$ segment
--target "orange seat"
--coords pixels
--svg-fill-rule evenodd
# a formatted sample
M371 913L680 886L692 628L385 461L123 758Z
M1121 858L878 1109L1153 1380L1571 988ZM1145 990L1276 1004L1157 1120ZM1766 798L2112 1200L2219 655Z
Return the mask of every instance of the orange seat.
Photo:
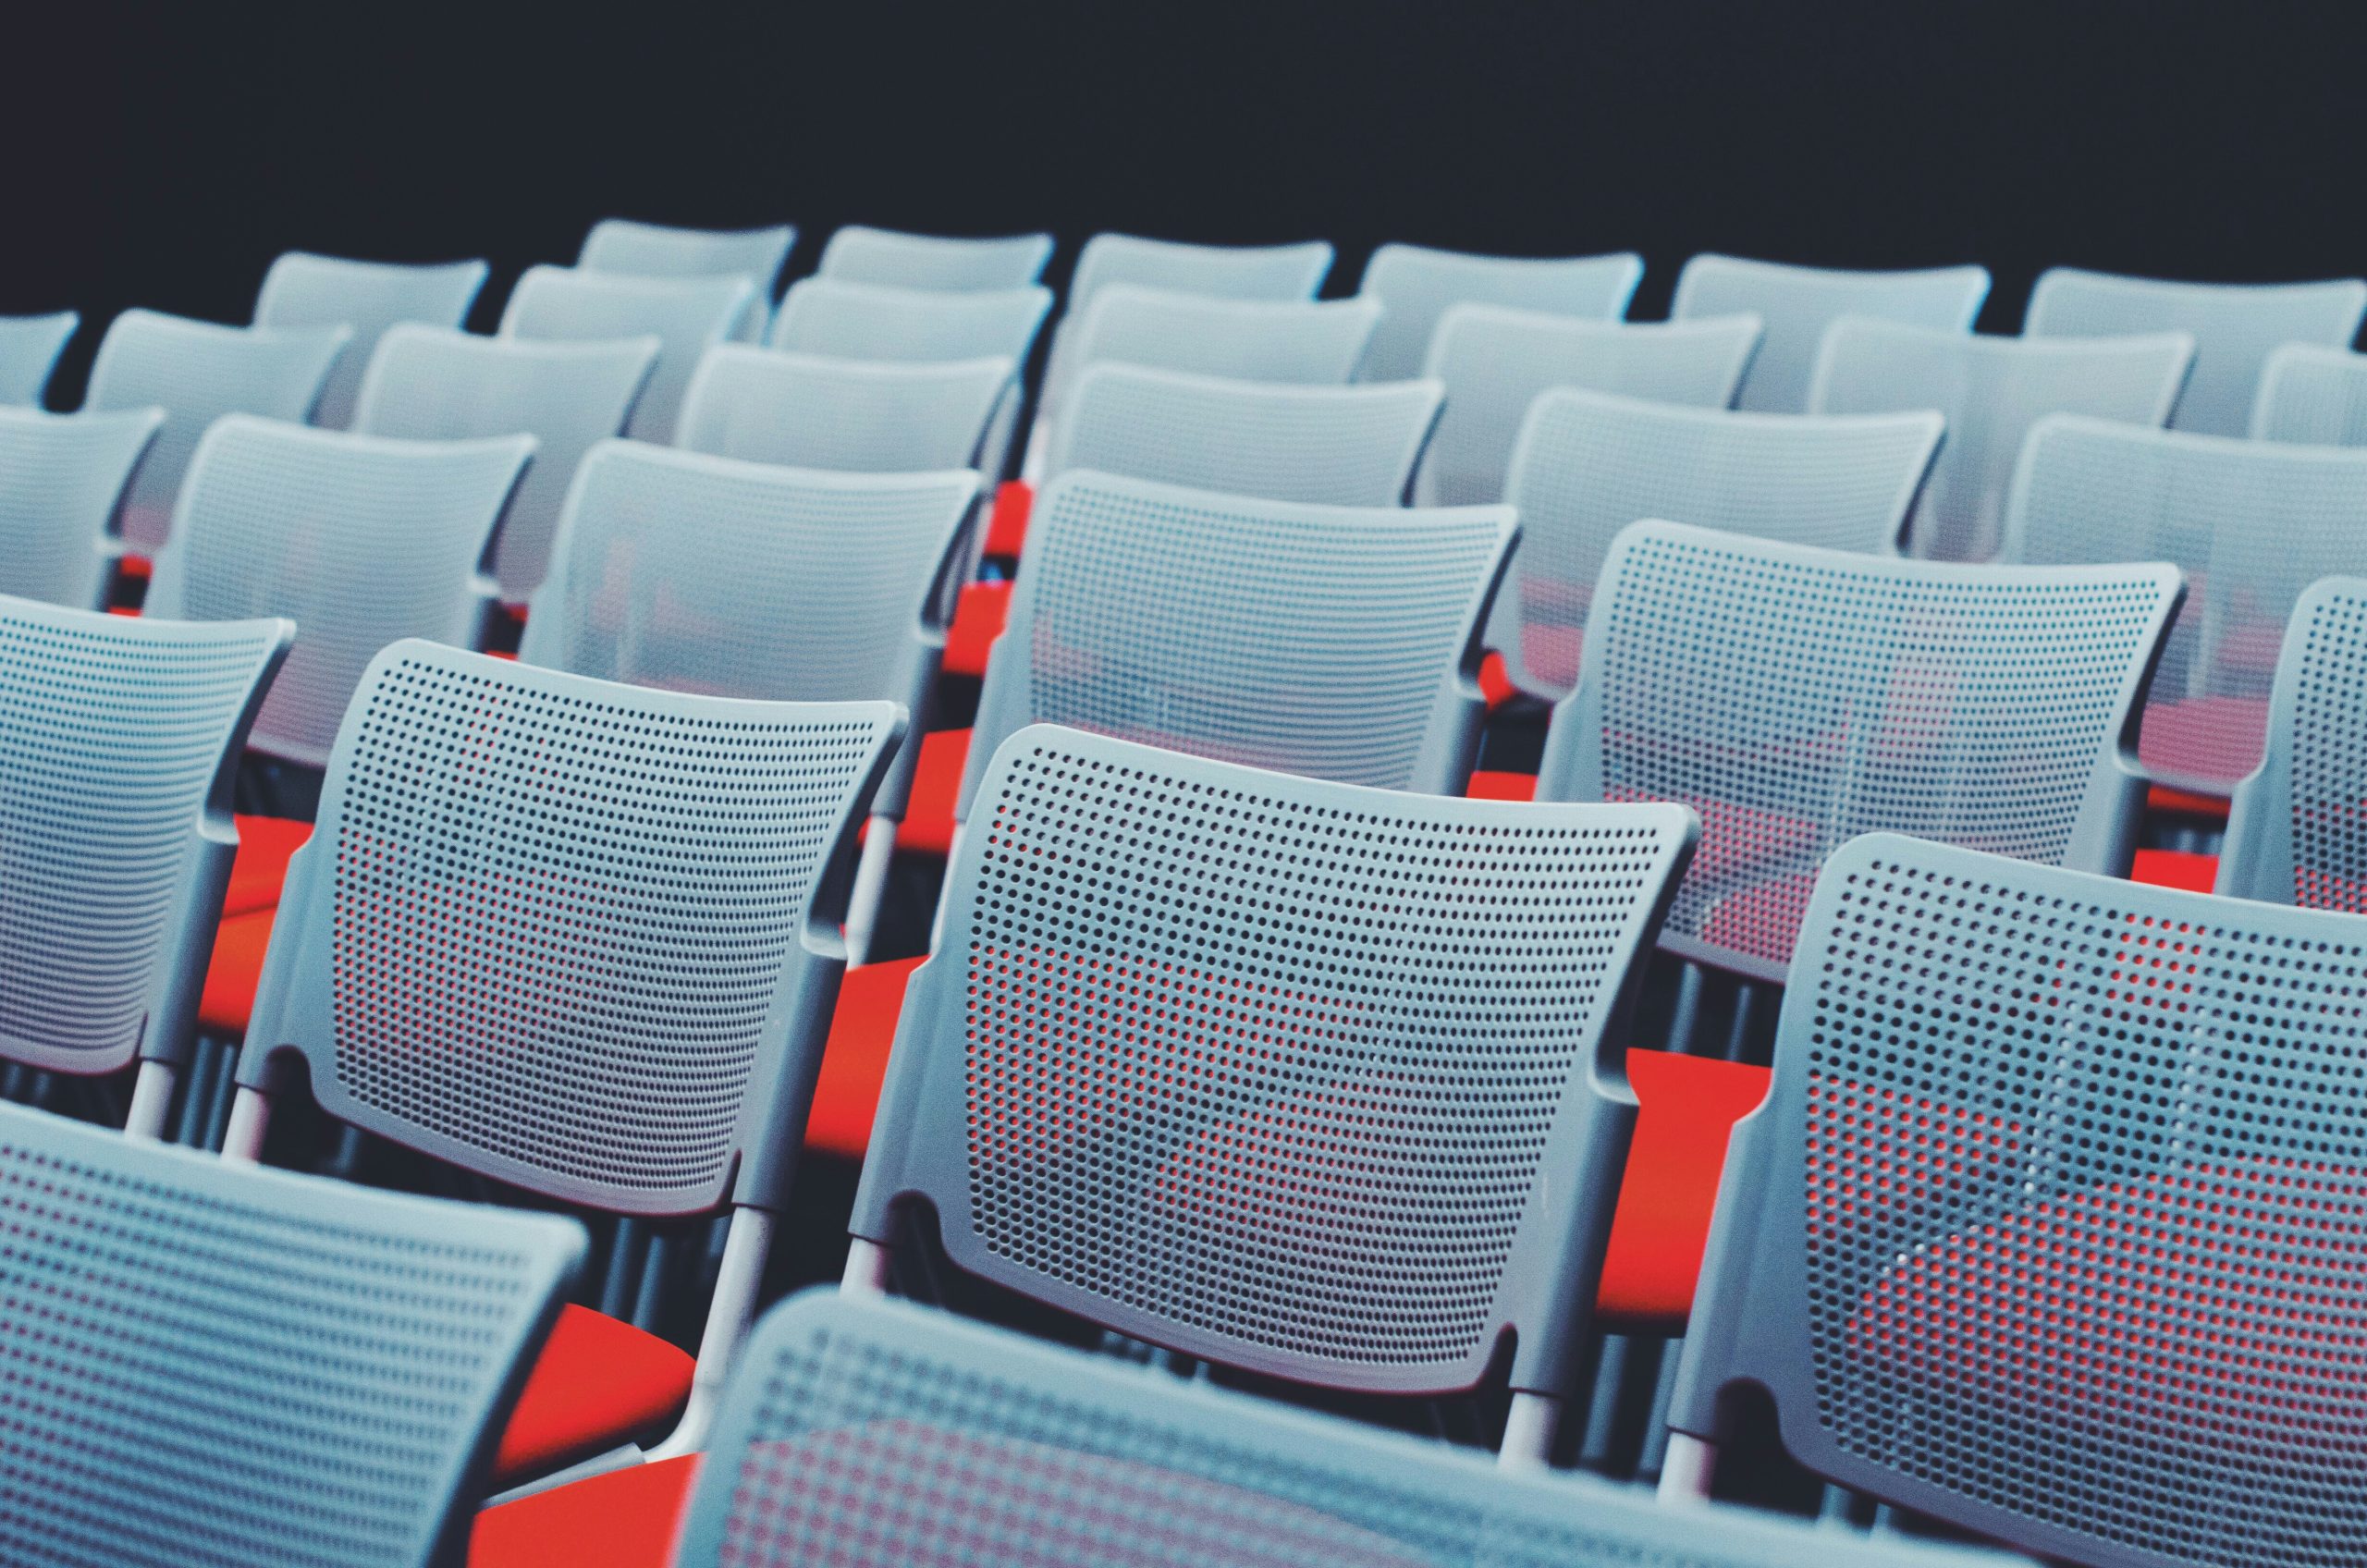
M816 1084L805 1138L808 1147L860 1160L865 1153L907 986L922 958L853 967L844 974Z
M2129 878L2140 884L2206 893L2214 891L2218 869L2218 856L2184 851L2143 849L2136 851Z
M239 841L223 911L226 919L276 906L291 856L312 835L311 823L269 816L241 815L235 817Z
M694 1454L612 1471L531 1495L481 1513L475 1521L467 1561L470 1568L666 1568L703 1457Z
M989 558L1012 559L1021 555L1032 507L1033 488L1025 482L1012 481L998 486L986 533L982 554Z
M149 557L128 552L117 557L117 571L125 579L142 582L149 581L153 575L153 562Z
M251 1013L257 986L276 911L276 904L225 919L219 924L200 1003L200 1027L215 1034L243 1035Z
M1475 770L1470 777L1465 794L1469 799L1526 802L1534 801L1537 779L1533 775L1506 771Z
M534 1364L497 1452L493 1476L497 1488L511 1485L663 1429L678 1415L690 1392L694 1359L669 1342L590 1308L564 1305L550 1337Z
M897 849L942 856L950 852L954 826L953 815L967 761L971 733L969 729L928 731L922 739L905 814L898 827Z
M1732 1126L1765 1099L1772 1076L1768 1069L1661 1051L1631 1049L1625 1058L1629 1080L1639 1102L1638 1117L1618 1199L1598 1294L1598 1312L1612 1325L1681 1332L1694 1298Z
M1013 583L1007 582L968 583L961 590L943 651L941 668L947 674L984 676L994 643L1000 637L1007 620Z
M2228 815L2229 802L2224 798L2156 785L2149 788L2147 804L2148 811L2177 815L2191 815L2224 823Z
M1509 700L1518 690L1510 678L1506 662L1501 654L1491 651L1484 656L1478 671L1478 683L1491 711Z

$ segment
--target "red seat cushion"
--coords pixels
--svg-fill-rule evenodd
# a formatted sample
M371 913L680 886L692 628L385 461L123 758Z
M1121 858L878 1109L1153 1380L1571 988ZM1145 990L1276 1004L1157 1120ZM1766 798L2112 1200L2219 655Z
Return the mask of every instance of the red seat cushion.
M572 1305L563 1307L552 1333L532 1370L497 1452L494 1479L497 1487L510 1485L605 1451L669 1424L689 1396L694 1361L675 1345L615 1318Z
M694 1454L619 1469L533 1494L481 1513L475 1521L467 1561L470 1568L667 1568L702 1456Z
M907 987L921 958L853 967L844 974L818 1078L804 1140L809 1147L857 1159L865 1156Z
M1536 776L1508 771L1475 770L1470 777L1466 792L1466 798L1490 800L1527 802L1534 800L1537 782Z
M950 852L954 826L953 815L967 761L971 733L969 729L929 731L923 736L905 815L899 826L897 848L915 852L944 855Z
M2218 856L2177 851L2140 849L2135 854L2130 875L2132 881L2152 886L2208 893L2214 890L2218 868Z
M1490 710L1499 706L1515 695L1518 690L1510 678L1506 662L1501 654L1491 651L1483 657L1478 672L1478 682Z
M2197 816L2224 823L2228 815L2229 802L2226 799L2155 785L2148 789L2147 810L2171 815Z
M969 583L961 590L944 649L941 668L947 674L984 676L993 646L1006 624L1013 583L1007 582Z
M153 563L149 557L127 552L119 556L117 560L117 570L120 576L126 579L142 582L150 580L153 574Z
M1033 488L1024 482L1012 481L999 485L991 510L982 552L988 558L1009 559L1017 557L1022 552L1032 507Z
M213 951L201 998L199 1013L200 1027L219 1035L241 1035L247 1027L276 910L276 905L223 920L217 928Z
M310 838L313 827L309 823L276 817L240 815L235 817L239 841L223 911L225 919L274 907L278 901L291 855Z
M1598 1295L1598 1311L1613 1323L1680 1331L1693 1301L1732 1126L1764 1099L1772 1078L1769 1070L1716 1060L1639 1049L1626 1053L1628 1078L1639 1102L1638 1117L1621 1187Z

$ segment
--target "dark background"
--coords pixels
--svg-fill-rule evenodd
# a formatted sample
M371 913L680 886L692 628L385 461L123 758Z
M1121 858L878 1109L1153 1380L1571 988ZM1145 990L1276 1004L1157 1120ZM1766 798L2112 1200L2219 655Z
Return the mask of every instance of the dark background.
M2367 6L2192 0L817 0L453 8L393 3L18 5L0 67L6 223L0 230L0 312L77 307L93 326L128 303L243 322L269 258L291 246L398 261L485 255L497 267L479 316L488 325L517 269L571 256L588 223L608 214L719 227L795 219L805 265L828 227L852 219L956 233L1050 227L1073 241L1102 227L1224 242L1326 237L1342 247L1341 289L1371 244L1392 238L1517 253L1639 249L1652 265L1637 313L1659 313L1682 258L1701 248L1851 266L1984 262L1998 277L1984 327L2012 330L2031 276L2051 262L2210 278L2263 279L2367 273L2360 72ZM96 337L87 325L57 388L71 400Z

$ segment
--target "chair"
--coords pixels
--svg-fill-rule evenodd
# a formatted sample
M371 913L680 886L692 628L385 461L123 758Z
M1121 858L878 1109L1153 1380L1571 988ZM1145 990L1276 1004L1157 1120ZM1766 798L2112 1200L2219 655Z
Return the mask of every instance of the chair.
M0 404L39 407L56 363L80 324L80 313L67 311L35 316L0 316Z
M2025 446L2008 501L2004 559L2042 564L2152 558L2173 561L2187 572L2192 594L2168 643L2144 717L2138 753L2157 783L2193 795L2222 798L2261 761L2275 662L2287 619L2304 588L2319 577L2367 570L2367 450L2300 447L2134 427L2068 414L2040 421Z
M1366 266L1359 290L1384 306L1361 373L1364 379L1389 382L1425 374L1434 329L1450 307L1465 303L1494 305L1527 312L1606 322L1620 320L1646 270L1641 257L1630 252L1574 257L1536 258L1485 255L1391 242L1376 249Z
M1653 516L1760 538L1870 554L1892 554L1942 435L1942 419L1930 412L1870 416L1763 415L1687 408L1563 387L1537 398L1515 442L1505 495L1523 520L1523 539L1493 617L1488 643L1502 653L1515 686L1538 696L1559 700L1577 684L1587 618L1596 584L1616 535L1632 521Z
M2098 338L2021 338L1946 332L1861 317L1846 317L1827 332L1808 398L1811 413L1846 414L1934 409L1945 415L1948 432L1909 526L1909 547L1919 557L1957 561L1992 559L2000 548L2006 493L2024 439L2037 420L2051 412L2071 412L2159 428L2176 404L2193 358L2194 339L2183 332Z
M2320 445L2367 446L2367 357L2345 348L2290 342L2270 351L2264 362L2248 434L2254 439Z
M343 430L351 427L356 398L367 364L386 329L399 323L412 322L456 329L461 327L489 273L487 263L478 260L435 264L385 263L289 251L278 256L265 275L255 307L254 325L262 327L300 328L346 325L354 335L323 387L312 422L325 428Z
M1416 484L1416 499L1425 505L1489 504L1502 499L1516 435L1539 394L1569 385L1645 399L1713 409L1727 408L1759 343L1760 322L1748 315L1671 324L1628 324L1552 316L1493 306L1464 304L1448 309L1432 337L1423 374L1446 385L1446 408Z
M816 272L828 279L920 290L994 292L1018 289L1036 284L1054 251L1054 237L1044 232L985 238L936 236L852 225L838 228L825 244Z
M1749 312L1763 318L1765 337L1735 398L1735 407L1750 411L1799 412L1805 410L1814 361L1828 325L1844 315L1863 315L1948 331L1968 332L1992 286L1989 273L1979 265L1899 271L1861 271L1815 268L1705 253L1689 259L1680 274L1671 312L1674 321Z
M467 647L481 643L497 601L497 586L483 573L496 525L536 445L525 435L458 441L417 441L332 432L234 415L213 425L191 460L168 541L158 556L144 614L158 619L208 621L285 616L297 625L296 643L255 720L247 744L257 752L311 767L325 766L357 682L382 648L411 636Z
M417 440L452 440L521 433L534 436L537 453L512 496L497 536L492 571L505 603L522 606L544 577L559 513L578 463L594 444L622 433L659 353L659 340L652 337L612 342L569 343L509 340L404 325L389 330L373 359L357 401L356 432Z
M117 530L128 546L148 557L165 543L177 493L201 437L216 418L238 411L301 423L310 415L351 331L341 325L324 328L288 329L227 326L133 308L117 315L100 344L88 383L84 411L163 408L167 412L126 495Z
M787 225L732 230L679 227L611 217L595 223L587 234L575 265L583 271L667 278L747 276L763 303L769 306L775 283L796 239L796 228Z
M1333 261L1333 249L1328 242L1313 241L1261 246L1207 245L1106 232L1089 238L1081 249L1067 292L1069 312L1078 313L1108 285L1120 285L1244 300L1308 300L1318 294Z
M694 369L707 349L761 325L757 288L744 276L650 277L548 266L530 267L512 292L500 322L500 337L521 340L617 340L655 335L662 344L623 434L661 445L673 440L677 416Z
M523 662L606 680L720 696L815 702L879 699L901 703L914 720L874 800L845 928L850 962L864 962L942 650L947 592L962 567L978 486L975 472L842 473L785 468L619 441L598 446L580 466L547 577L536 595L519 655Z
M786 1199L816 1054L843 961L837 929L853 867L856 827L904 726L892 704L761 704L611 683L410 640L386 648L363 677L331 761L314 837L294 858L255 994L223 1158L256 1161L277 1102L301 1090L339 1121L544 1200L644 1218L730 1212L730 1229L697 1366L656 1336L580 1306L564 1309L494 1460L497 1486L549 1471L675 1422L674 1447L695 1451L711 1415L713 1392L751 1315L776 1215Z
M229 795L243 739L295 630L284 619L190 624L135 619L0 596L0 695L10 719L0 734L0 883L7 911L0 922L0 1058L42 1070L93 1077L140 1062L127 1129L137 1137L156 1138L194 1036L200 990L234 854Z
M0 593L88 609L104 607L117 548L111 530L131 477L166 415L161 408L55 416L32 408L0 407Z
M840 358L917 361L947 361L1000 357L1024 363L1052 301L1050 290L1033 285L1000 290L938 291L853 282L825 276L803 279L789 288L767 338L772 348Z
M2351 1462L2367 1413L2355 1370L2367 1348L2352 1281L2367 1265L2354 1217L2367 1199L2367 1130L2358 1093L2357 995L2367 986L2367 921L2157 888L1888 835L1843 846L1820 878L1786 993L1771 1099L1737 1130L1672 1412L1676 1431L1662 1487L1671 1500L1703 1494L1725 1390L1746 1379L1773 1400L1784 1449L1820 1476L2051 1561L2094 1565L2337 1563L2367 1554L2367 1483Z
M686 449L759 462L854 472L914 473L969 467L979 462L992 423L1015 386L1013 361L1000 358L941 363L877 361L832 358L730 344L707 352L684 398L676 444Z
M497 1424L516 1399L526 1359L548 1331L558 1295L581 1268L586 1238L574 1221L355 1189L291 1174L239 1170L13 1106L0 1106L0 1201L10 1236L0 1271L10 1309L0 1317L0 1442L11 1455L0 1490L0 1557L16 1565L246 1563L281 1568L446 1568L461 1562Z
M2298 284L2239 285L2177 282L2055 267L2041 275L2030 297L2023 334L2030 337L2099 337L2181 330L2193 334L2197 347L2191 376L2168 425L2174 430L2230 435L2246 434L2263 361L2276 347L2294 340L2347 349L2357 335L2367 310L2367 279L2350 278Z

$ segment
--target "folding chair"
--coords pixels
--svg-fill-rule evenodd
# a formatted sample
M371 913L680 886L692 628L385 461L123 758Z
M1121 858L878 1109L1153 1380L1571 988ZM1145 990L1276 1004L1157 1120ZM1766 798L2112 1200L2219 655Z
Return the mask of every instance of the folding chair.
M0 405L40 406L56 363L80 324L80 313L67 311L34 316L0 316Z
M1827 327L1843 315L1864 315L1941 330L1968 333L1991 288L1990 274L1977 265L1890 272L1823 269L1705 253L1689 259L1680 274L1671 312L1674 321L1749 312L1763 318L1765 337L1735 398L1735 407L1751 411L1798 412L1805 410L1815 359Z
M1676 1386L1665 1498L1705 1495L1726 1391L1746 1380L1773 1402L1784 1448L1819 1476L2050 1561L2094 1565L2337 1563L2367 1554L2367 1483L2350 1459L2367 1415L2356 1370L2367 1346L2353 1284L2367 1263L2354 1218L2367 1199L2367 1128L2358 1094L2357 995L2367 986L2367 921L2167 890L1884 834L1850 842L1827 864L1806 915L1767 1105L1736 1130L1695 1322Z
M2298 341L2348 349L2367 314L2367 278L2274 285L2209 284L2153 279L2057 267L2041 274L2028 304L2023 333L2030 337L2098 337L2184 330L2197 340L2192 374L2168 425L2174 430L2235 436L2247 433L2264 358L2281 344Z
M1510 459L1522 423L1539 395L1558 386L1577 386L1644 399L1712 409L1726 409L1759 344L1760 323L1749 315L1667 324L1627 324L1551 316L1494 306L1464 304L1448 309L1431 339L1423 374L1447 386L1446 409L1416 484L1416 499L1424 505L1488 504L1502 499Z
M1572 257L1536 258L1485 255L1391 242L1377 248L1365 267L1359 292L1378 300L1384 308L1361 372L1362 378L1380 382L1423 375L1435 328L1450 307L1470 302L1605 323L1622 319L1645 271L1643 258L1631 252Z
M761 305L755 286L743 276L707 277L650 277L544 265L528 269L513 290L500 322L499 337L521 340L615 340L656 336L662 344L623 434L661 445L673 440L678 414L695 367L709 348L742 337L762 335Z
M0 594L93 609L104 606L117 549L113 526L131 477L166 415L161 408L55 416L32 408L0 407Z
M343 1122L545 1200L629 1217L691 1217L728 1210L730 1225L695 1373L679 1350L633 1326L576 1305L564 1310L495 1455L497 1486L605 1452L674 1418L673 1450L700 1446L719 1379L753 1311L775 1218L785 1200L843 952L837 931L853 869L856 827L904 727L892 704L758 704L609 683L411 640L386 649L364 676L331 760L316 834L292 863L244 1048L223 1158L257 1161L277 1101L301 1091Z
M769 307L776 281L796 239L795 227L784 225L733 230L679 227L611 217L595 223L588 232L575 265L584 271L653 277L681 278L746 276L754 286L763 306Z
M676 444L685 449L761 462L853 472L916 473L977 465L998 411L1015 386L1013 361L1000 358L938 363L840 359L728 344L707 352L684 398Z
M817 276L835 280L920 290L991 292L1018 289L1036 284L1054 250L1054 238L1046 232L980 238L936 236L852 225L838 228L825 244L816 269Z
M450 440L522 433L534 436L537 455L519 484L497 532L492 571L506 605L524 605L544 577L558 516L578 463L594 444L622 433L660 351L656 337L591 343L532 342L492 338L454 331L404 325L390 329L372 361L358 399L354 428L362 433L421 440Z
M354 335L329 374L313 411L313 423L329 429L350 429L363 373L387 328L410 321L455 329L461 327L489 273L488 263L480 260L432 264L386 263L290 251L279 255L265 275L254 310L255 326L298 328L346 325Z
M276 1568L460 1568L494 1434L518 1393L527 1358L548 1332L558 1295L582 1265L584 1232L572 1221L353 1189L294 1175L240 1170L11 1106L0 1106L0 1201L10 1236L0 1271L10 1310L0 1316L0 1439L11 1455L0 1490L0 1555L12 1564L169 1568L202 1562Z
M2320 445L2367 446L2367 356L2341 348L2291 342L2270 351L2264 362L2248 434L2254 439Z
M1909 548L1918 557L1958 561L1992 559L2000 549L2006 493L2025 438L2037 420L2052 412L2072 412L2152 427L2161 427L2177 401L2193 358L2193 338L2185 332L2098 338L2033 339L1944 332L1860 317L1846 317L1827 331L1808 397L1811 413L1845 414L1932 409L1944 414L1948 432L1909 526Z
M805 278L789 288L767 338L772 348L839 358L886 361L948 361L1000 357L1024 363L1053 300L1049 290L1032 284L1006 289L946 292L849 281L826 276Z

